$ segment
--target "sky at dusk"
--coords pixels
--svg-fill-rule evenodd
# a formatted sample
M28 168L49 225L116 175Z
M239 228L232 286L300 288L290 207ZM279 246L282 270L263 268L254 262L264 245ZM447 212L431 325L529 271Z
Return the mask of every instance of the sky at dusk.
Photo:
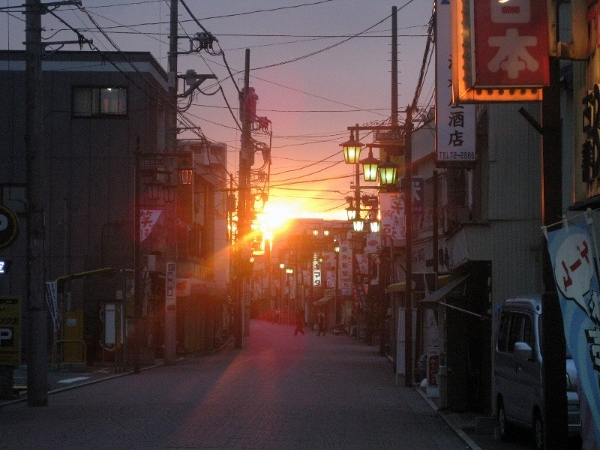
M238 95L224 62L228 62L238 86L242 88L246 48L250 50L250 84L259 96L257 114L272 121L272 160L269 199L265 210L281 218L285 216L344 219L345 196L352 194L353 167L344 164L340 144L349 138L348 126L378 123L389 120L391 108L391 19L392 5L398 8L399 107L401 111L412 102L424 56L428 24L433 11L433 0L403 0L397 3L380 0L185 0L179 4L179 52L190 50L187 37L203 31L198 23L218 39L213 49L223 52L225 57L202 52L178 56L179 74L191 69L200 74L215 74L219 81L209 80L202 85L203 92L195 95L186 116L208 140L226 143L228 147L227 170L237 178L240 134L227 103L238 114ZM149 51L166 70L168 56L170 0L83 0L82 7L60 6L42 17L43 38L48 41L72 41L77 39L75 28L100 51ZM22 6L25 0L0 0L0 40L2 49L16 50L23 49L25 22ZM434 104L434 59L428 61L426 78L418 104L424 112ZM363 143L372 142L372 137L365 134L359 137ZM66 45L63 50L79 50L79 45ZM186 132L179 138L194 139L196 135ZM268 143L264 136L255 136L259 140ZM263 160L257 155L257 166Z

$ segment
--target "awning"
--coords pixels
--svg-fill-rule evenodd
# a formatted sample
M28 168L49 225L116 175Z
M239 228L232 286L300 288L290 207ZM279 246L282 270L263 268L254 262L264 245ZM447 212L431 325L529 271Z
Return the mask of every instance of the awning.
M449 282L444 286L427 296L420 300L420 303L436 303L446 295L465 281L471 275L469 274L455 279Z
M400 282L398 283L394 283L387 286L386 289L385 293L405 292L406 288L406 283L404 282ZM449 277L449 275L439 275L438 278L438 286L441 284L446 284Z
M324 297L313 303L314 306L322 306L332 299L334 297L328 296L326 297Z
M194 278L178 278L176 285L177 297L192 296L197 296L203 298L221 299L223 300L227 298L228 291L225 284L207 280L201 280Z

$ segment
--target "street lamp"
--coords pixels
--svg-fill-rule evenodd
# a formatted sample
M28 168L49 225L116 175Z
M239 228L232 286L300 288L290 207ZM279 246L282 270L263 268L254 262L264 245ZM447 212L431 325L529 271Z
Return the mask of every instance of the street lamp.
M371 221L369 222L370 230L372 233L378 233L380 230L380 225L379 221L375 220Z
M189 168L185 167L187 168L182 168L178 169L179 175L179 180L181 185L191 185L193 180L194 169L193 168Z
M379 164L378 168L380 183L382 187L392 187L396 185L398 165L391 161L388 154L385 162Z
M377 179L380 162L378 159L373 157L372 147L369 145L369 152L368 157L360 161L363 167L363 176L365 181L369 182L378 180Z
M355 131L351 130L350 139L344 143L340 144L343 148L344 159L347 164L358 164L359 162L360 155L363 144L354 138L354 132Z
M346 209L347 217L348 221L353 221L356 217L356 209L354 206L354 198L350 196L346 197L346 201L347 201L349 206Z
M364 229L364 221L358 217L352 222L354 231L358 233L362 232Z

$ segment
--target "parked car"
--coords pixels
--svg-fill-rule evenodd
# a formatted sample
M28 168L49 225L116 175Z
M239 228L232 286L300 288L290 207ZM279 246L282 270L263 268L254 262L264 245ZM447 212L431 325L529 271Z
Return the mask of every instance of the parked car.
M497 395L496 404L500 435L503 440L510 438L513 424L532 429L536 449L543 449L543 417L541 412L543 404L541 338L541 324L542 310L541 295L507 299L501 309L494 356L495 361L494 380ZM578 378L573 359L567 353L565 360L567 382L568 426L570 436L577 436L580 432L579 402L578 393Z

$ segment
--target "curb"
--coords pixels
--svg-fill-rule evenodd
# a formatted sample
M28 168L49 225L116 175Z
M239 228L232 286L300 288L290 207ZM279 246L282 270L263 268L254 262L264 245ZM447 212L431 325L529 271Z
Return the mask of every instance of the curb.
M93 380L87 381L70 386L66 386L64 387L48 391L48 395L50 395L91 385L121 377L134 374L134 372L130 370L125 372L107 376ZM1 401L0 404L0 409L5 406L13 404L20 403L27 401L27 395L23 395L22 397L13 400ZM154 365L141 368L141 371L144 371L152 369L163 366L165 363L159 363Z
M421 396L430 406L453 430L465 443L471 450L482 450L460 427L453 419L446 414L439 410L438 406L421 391L420 389L416 388L416 390Z
M90 385L128 375L134 375L134 371L130 370L128 371L108 376L84 382L78 384L48 391L48 395L54 394ZM219 347L211 351L203 353L199 355L192 355L192 357L198 357L205 356L217 353L221 351L229 345L230 338ZM12 400L0 401L0 409L5 406L13 404L25 402L27 399L27 395ZM144 371L164 366L164 360L151 366L143 367L139 370ZM186 359L185 357L181 357L176 360L179 361ZM24 369L25 366L18 366Z

